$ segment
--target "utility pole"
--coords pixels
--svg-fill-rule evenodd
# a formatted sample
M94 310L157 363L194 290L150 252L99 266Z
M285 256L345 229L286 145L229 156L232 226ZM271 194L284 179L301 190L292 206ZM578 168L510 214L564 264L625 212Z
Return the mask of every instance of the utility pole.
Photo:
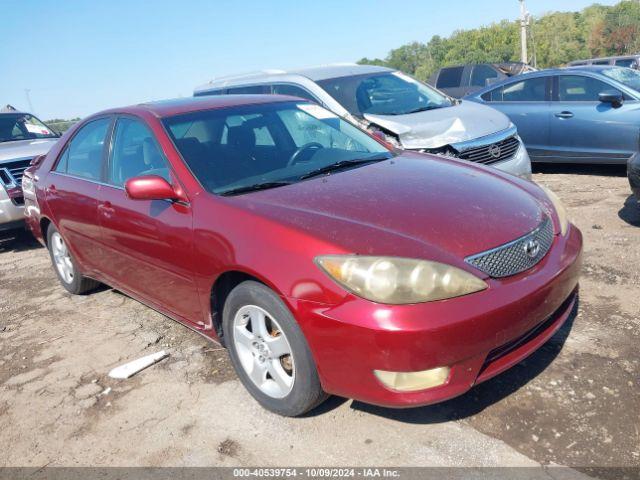
M30 97L30 89L24 89L26 97L29 107L29 113L31 113L33 114L34 112L32 104Z
M520 14L521 36L521 62L528 65L527 39L527 28L529 24L529 15L526 9L525 0L519 0L520 4Z

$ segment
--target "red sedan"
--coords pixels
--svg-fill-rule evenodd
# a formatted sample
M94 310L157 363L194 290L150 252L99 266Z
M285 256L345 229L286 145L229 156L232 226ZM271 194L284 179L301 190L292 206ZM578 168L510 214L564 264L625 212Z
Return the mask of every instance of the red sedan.
M240 380L261 405L283 415L300 415L334 394L392 407L425 405L454 397L515 364L540 347L566 320L576 299L582 246L581 232L570 223L557 197L539 186L498 171L451 158L397 152L320 106L290 97L266 96L221 96L152 103L101 112L77 124L26 173L24 184L28 227L49 250L58 277L66 290L79 295L93 290L99 282L108 284L195 330L226 345Z

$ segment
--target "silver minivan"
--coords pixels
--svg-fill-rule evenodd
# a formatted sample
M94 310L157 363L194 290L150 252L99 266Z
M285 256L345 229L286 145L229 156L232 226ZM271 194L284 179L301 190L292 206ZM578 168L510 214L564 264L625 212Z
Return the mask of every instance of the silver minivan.
M384 67L352 64L335 64L287 71L274 70L217 78L195 89L194 96L233 94L278 94L296 96L314 101L338 115L383 138L388 142L400 148L449 156L496 167L501 170L529 179L531 175L530 159L515 127L505 115L489 107L472 102L454 99L431 87L399 71Z
M628 55L604 57L582 60L578 60L570 62L566 65L572 67L572 66L603 65L609 65L621 67L625 67L640 70L640 54L634 54L632 55Z

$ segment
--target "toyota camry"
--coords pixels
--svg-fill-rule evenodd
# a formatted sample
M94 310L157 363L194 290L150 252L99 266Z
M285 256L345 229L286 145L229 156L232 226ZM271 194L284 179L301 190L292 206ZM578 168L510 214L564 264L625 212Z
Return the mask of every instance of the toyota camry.
M113 287L227 347L237 375L250 394L267 409L289 416L304 414L332 394L390 407L427 405L457 396L523 360L550 338L567 319L576 300L583 239L555 194L532 183L491 168L450 158L397 150L320 106L293 97L236 95L182 99L108 110L89 117L72 127L46 156L35 159L23 182L28 226L48 250L61 285L74 295L91 292L100 282Z

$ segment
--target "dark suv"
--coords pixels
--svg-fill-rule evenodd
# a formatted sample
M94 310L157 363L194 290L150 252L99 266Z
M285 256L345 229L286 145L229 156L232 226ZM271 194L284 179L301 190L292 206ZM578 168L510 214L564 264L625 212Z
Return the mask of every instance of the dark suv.
M444 92L448 95L455 98L461 98L493 83L510 77L535 70L535 69L523 63L511 62L504 63L484 64L474 64L444 67L437 71L429 80L429 84Z

